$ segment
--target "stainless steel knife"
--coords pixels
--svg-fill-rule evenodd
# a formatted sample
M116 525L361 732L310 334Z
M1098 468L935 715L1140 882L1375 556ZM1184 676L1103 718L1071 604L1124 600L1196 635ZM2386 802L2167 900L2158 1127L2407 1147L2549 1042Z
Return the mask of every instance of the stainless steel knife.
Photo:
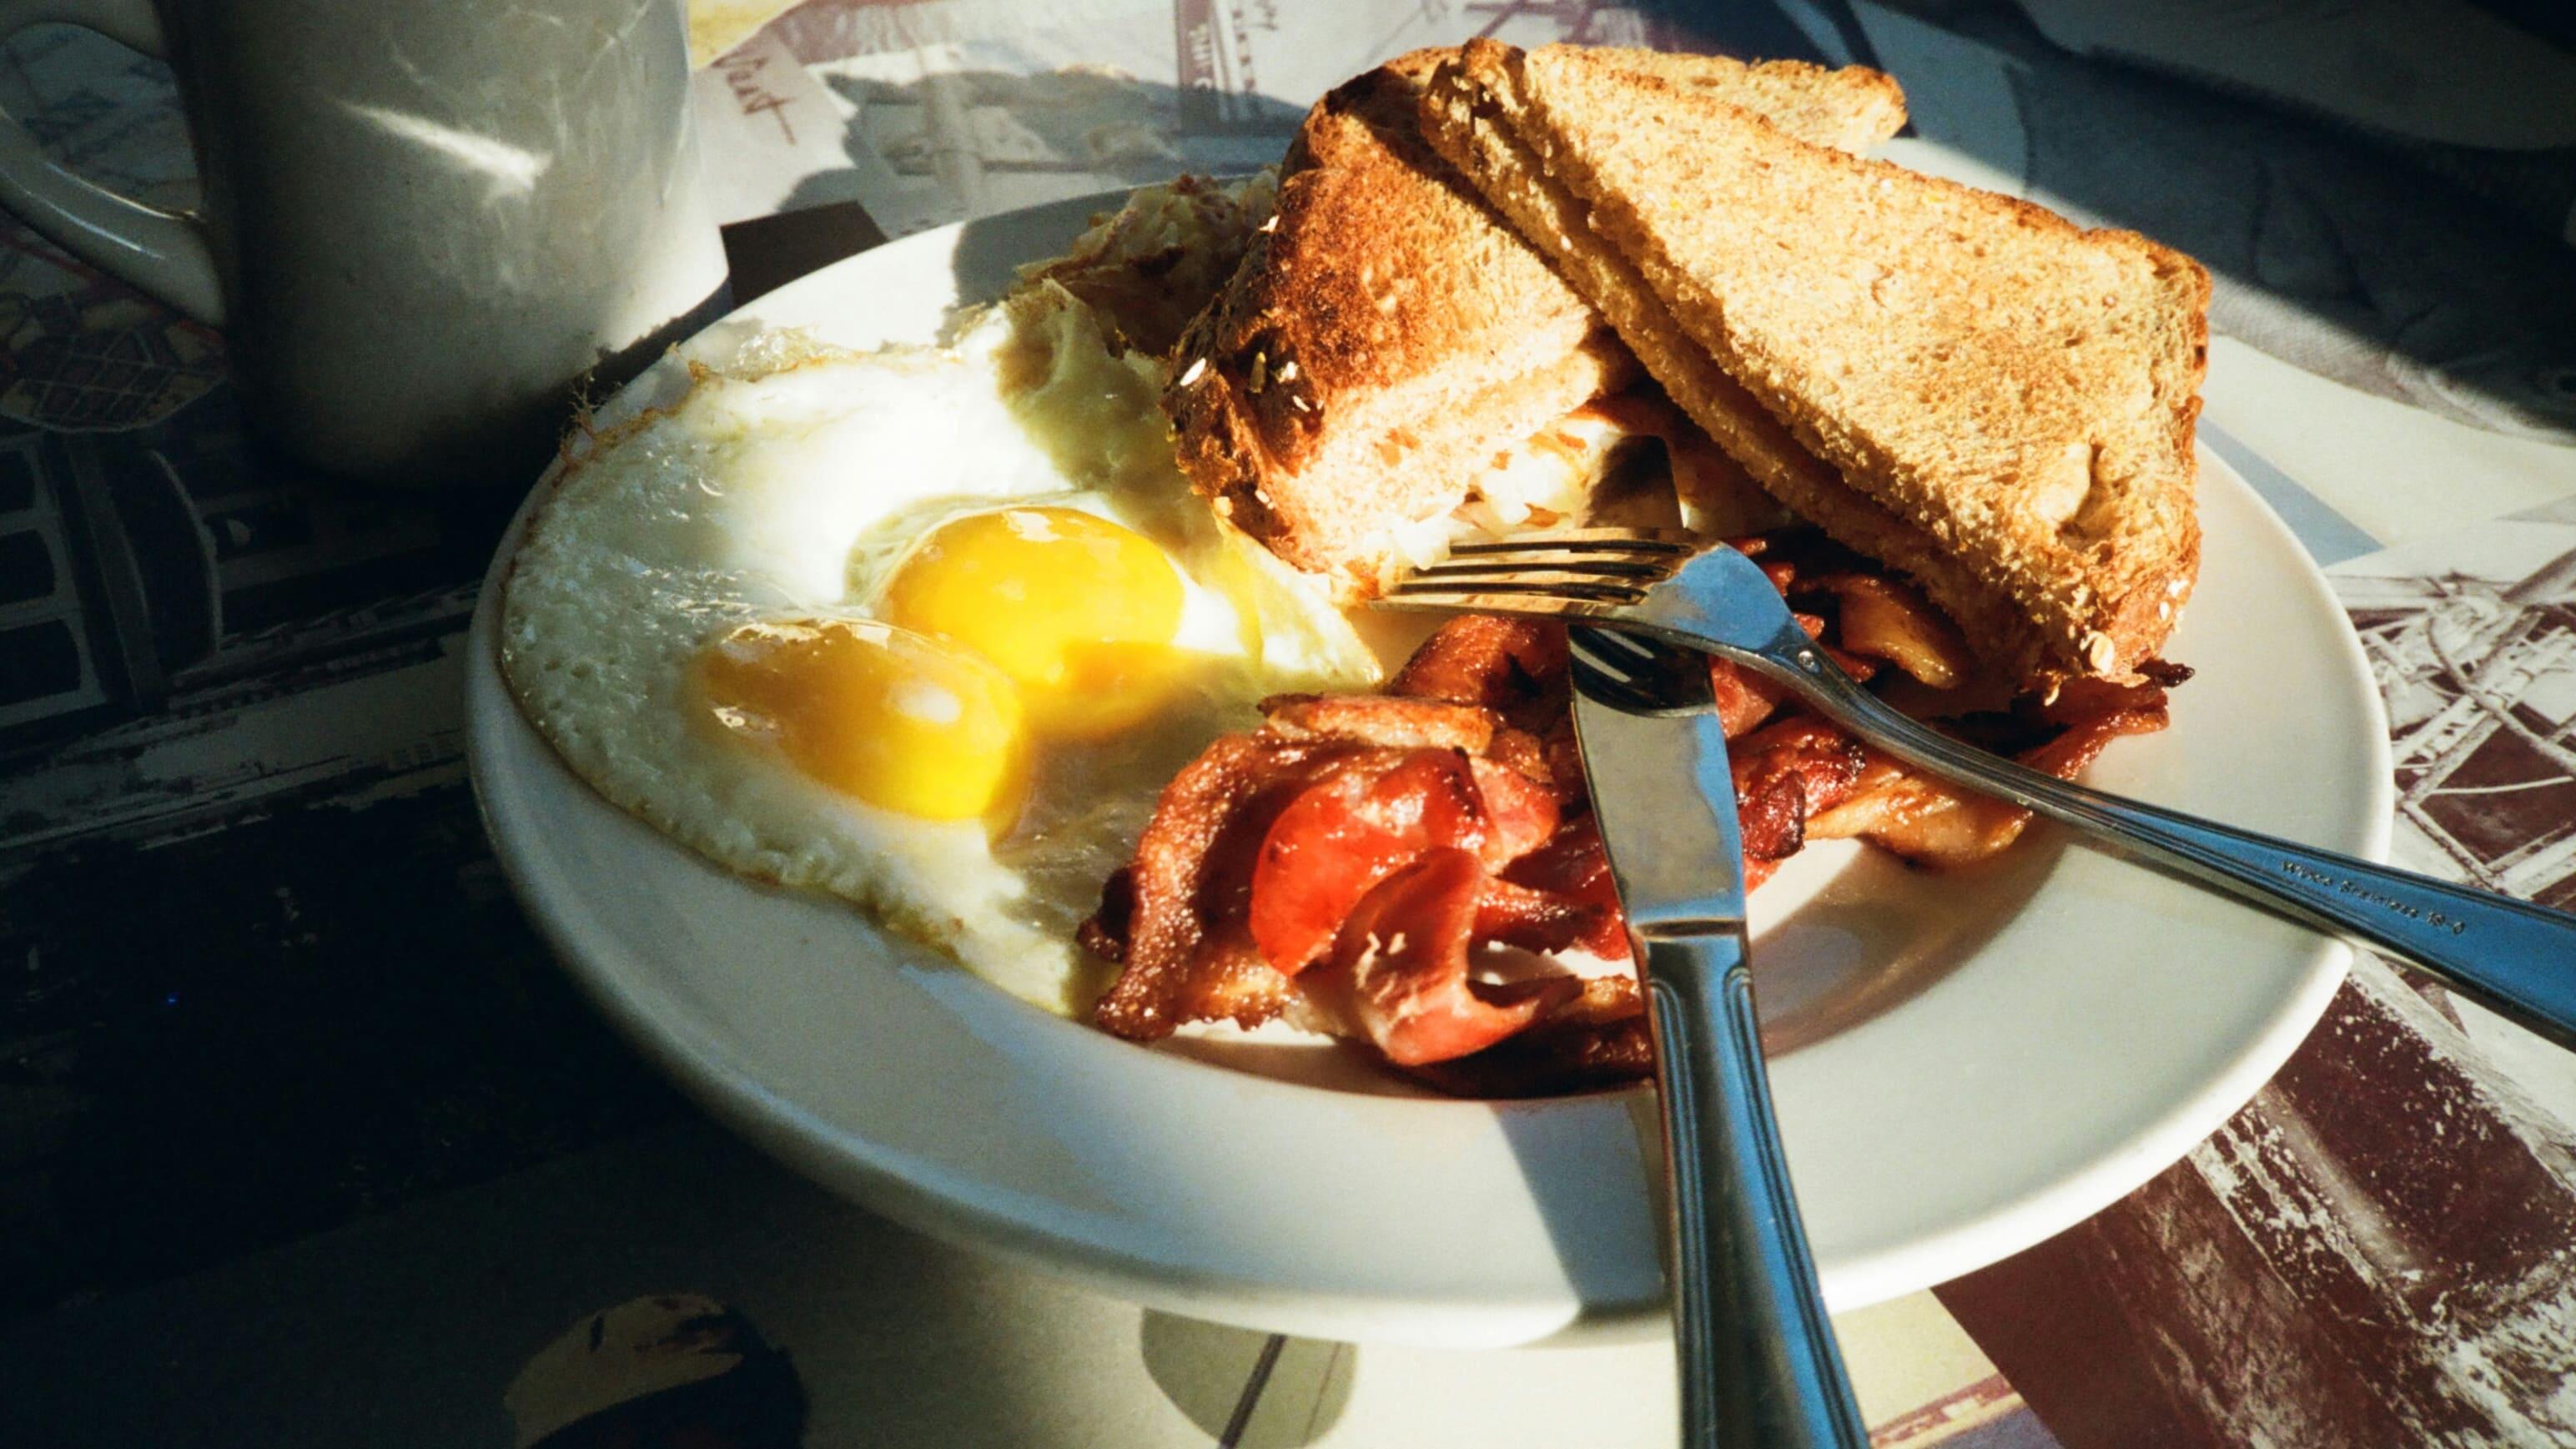
M1749 970L1741 845L1724 737L1714 711L1662 716L1632 714L1578 690L1573 716L1593 804L1630 931L1654 1043L1671 1202L1672 1264L1683 1439L1688 1446L1866 1446L1867 1439L1823 1302L1774 1119Z

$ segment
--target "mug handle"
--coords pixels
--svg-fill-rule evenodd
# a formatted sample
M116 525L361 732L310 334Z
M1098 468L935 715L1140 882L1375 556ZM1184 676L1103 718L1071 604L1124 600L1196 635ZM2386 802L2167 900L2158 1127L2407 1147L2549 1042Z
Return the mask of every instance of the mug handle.
M147 207L86 180L52 161L20 123L0 112L0 205L65 249L209 326L221 327L224 311L217 269L202 223L194 216ZM38 23L63 22L89 29L157 59L165 56L164 32L151 0L0 0L0 41Z

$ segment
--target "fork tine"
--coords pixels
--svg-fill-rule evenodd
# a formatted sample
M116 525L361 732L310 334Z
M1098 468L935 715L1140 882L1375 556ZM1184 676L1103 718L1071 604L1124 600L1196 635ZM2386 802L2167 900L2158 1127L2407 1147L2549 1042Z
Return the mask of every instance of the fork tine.
M1559 571L1655 578L1668 577L1692 556L1695 546L1687 540L1633 532L1596 530L1575 534L1534 534L1454 544L1445 558L1416 572L1427 575L1484 574L1511 571Z
M1631 681L1600 669L1581 656L1577 655L1571 658L1571 673L1577 687L1587 695L1633 713L1648 714L1662 712L1666 707L1660 698Z
M1490 546L1466 545L1453 549L1447 557L1414 571L1421 575L1482 574L1515 571L1559 571L1659 579L1674 574L1691 557L1687 552L1664 549L1605 547L1570 549L1539 543L1506 542Z
M1709 679L1703 657L1658 642L1607 629L1579 626L1569 629L1570 660L1578 672L1622 680L1631 696L1651 701L1646 705L1611 700L1633 711L1666 714L1692 713L1711 704Z
M1615 630L1585 629L1571 639L1575 647L1586 652L1599 664L1633 675L1647 670L1669 667L1681 652L1649 639Z
M1609 598L1573 597L1561 590L1544 589L1515 592L1473 587L1452 589L1423 585L1410 588L1402 586L1370 601L1371 607L1390 610L1448 613L1480 613L1531 618L1572 620L1613 617L1641 595L1624 590Z
M1576 553L1634 554L1643 556L1690 555L1704 545L1692 535L1670 531L1594 528L1523 534L1501 538L1461 542L1451 547L1452 555L1503 554L1542 550Z
M1584 529L1458 544L1447 559L1405 575L1374 602L1380 608L1498 613L1526 617L1574 619L1603 618L1643 603L1650 588L1670 578L1697 551L1698 543L1687 534L1619 529Z
M1577 626L1569 629L1567 638L1570 652L1576 662L1625 680L1633 680L1638 676L1645 661L1636 653L1622 646L1619 635L1615 631L1593 627Z
M1614 555L1561 556L1482 554L1461 558L1450 558L1414 571L1411 577L1460 578L1527 575L1534 577L1579 579L1626 578L1654 582L1670 576L1675 566L1667 558Z
M1610 604L1632 605L1642 601L1652 580L1630 580L1615 576L1597 577L1555 573L1516 573L1455 578L1410 576L1388 591L1390 596L1466 593L1562 598Z

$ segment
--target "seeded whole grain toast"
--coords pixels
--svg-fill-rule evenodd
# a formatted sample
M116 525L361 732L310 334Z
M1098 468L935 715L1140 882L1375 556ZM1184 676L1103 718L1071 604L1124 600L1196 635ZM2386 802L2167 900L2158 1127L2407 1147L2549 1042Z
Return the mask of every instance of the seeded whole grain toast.
M2189 593L2198 565L2193 432L2206 356L2208 275L2194 260L2130 232L2081 229L2041 207L1816 146L1710 94L1569 46L1521 51L1474 41L1421 90L1420 126L1434 144L1602 312L1674 399L1785 503L1844 542L1916 577L1995 669L2038 682L2083 674L2123 679L2157 655Z
M1277 215L1216 301L1191 324L1173 353L1174 381L1166 397L1184 470L1224 515L1295 565L1367 584L1390 556L1396 529L1453 510L1497 452L1633 378L1637 364L1594 310L1424 140L1418 119L1423 86L1454 49L1411 53L1337 88L1312 110L1284 160ZM1877 71L1601 50L1601 61L1694 93L1727 94L1818 143L1860 148L1891 136L1904 122L1901 92Z

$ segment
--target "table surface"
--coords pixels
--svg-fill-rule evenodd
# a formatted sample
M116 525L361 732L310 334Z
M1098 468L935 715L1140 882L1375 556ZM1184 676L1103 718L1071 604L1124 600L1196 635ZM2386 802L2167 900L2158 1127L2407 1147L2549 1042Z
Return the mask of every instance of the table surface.
M650 1295L699 1294L733 1308L791 1367L718 1442L834 1444L1660 1444L1672 1438L1668 1350L1649 1345L1452 1354L1288 1339L1147 1312L931 1242L820 1193L694 1114L587 1010L529 932L486 850L459 761L458 655L477 580L521 479L421 499L355 494L277 463L244 439L218 339L0 222L0 1439L0 1443L490 1445L513 1441L506 1387L552 1341ZM1321 88L1398 50L1488 32L1877 62L1905 83L1916 128L1901 159L2183 244L2219 274L2203 437L2262 492L2333 576L2387 695L2398 771L2401 864L2576 906L2576 314L2576 138L2513 153L2359 132L2219 89L2206 54L2120 67L2077 56L2111 11L2087 3L1731 6L1685 25L1648 6L1442 4L1382 24L1364 7L1088 0L1035 17L993 0L700 0L695 104L740 300L877 241L953 219L1169 175L1266 163ZM2513 1027L2365 957L2316 1034L2237 1119L2121 1204L2004 1264L1836 1321L1879 1444L1969 1446L2544 1441L2576 1432L2576 1065ZM184 127L162 71L94 38L49 28L0 48L0 104L69 161L156 205L194 199ZM2369 4L2324 8L2361 59L2442 74ZM656 1432L732 1409L666 1396ZM2499 4L2449 21L2462 33L2530 8Z

